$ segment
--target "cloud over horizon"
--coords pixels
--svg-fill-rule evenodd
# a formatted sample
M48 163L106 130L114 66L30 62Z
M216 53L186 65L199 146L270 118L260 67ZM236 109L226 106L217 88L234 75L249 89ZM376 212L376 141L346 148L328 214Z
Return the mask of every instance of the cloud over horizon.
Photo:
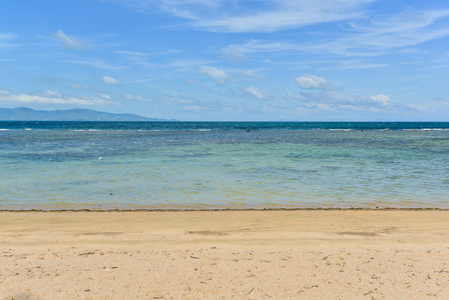
M92 106L104 106L114 104L113 102L98 98L93 97L87 98L83 98L67 96L63 96L57 91L48 90L38 94L25 94L27 93L14 94L9 92L5 93L0 93L0 103L12 105L37 104L69 105Z
M89 0L80 5L73 5L65 1L39 2L39 6L11 5L0 32L0 95L3 103L33 103L34 107L48 108L56 104L77 106L102 105L106 110L139 113L143 111L154 112L159 118L188 120L326 120L335 118L365 120L384 118L403 120L446 120L449 113L446 76L449 64L449 3L434 0L424 1L336 0L315 0L221 1L192 0L186 1L157 0Z

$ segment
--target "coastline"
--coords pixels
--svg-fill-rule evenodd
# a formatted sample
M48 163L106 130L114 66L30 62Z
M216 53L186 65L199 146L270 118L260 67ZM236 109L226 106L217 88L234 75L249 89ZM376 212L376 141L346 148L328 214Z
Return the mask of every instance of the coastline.
M342 298L367 297L397 299L406 297L412 299L429 297L442 299L449 291L449 211L441 209L337 209L318 209L213 210L111 211L0 211L0 244L2 251L0 274L0 299L22 298L37 299L66 298L119 299L127 297L155 299L206 298L266 299L275 298Z
M162 207L142 207L134 208L124 207L126 208L112 207L86 206L78 208L72 208L62 207L55 205L57 206L45 206L38 208L34 207L22 208L0 207L0 213L7 212L92 212L163 212L203 212L226 211L283 211L427 211L431 210L440 211L449 211L449 207L437 206L416 206L412 207L402 206L378 206L374 205L368 206L352 206L348 207L336 206L300 206L302 207L292 206L293 207L279 205L278 207L266 206L261 205L256 207L245 207L241 208L233 206L215 206L209 207L201 205L184 206L174 205L166 205Z

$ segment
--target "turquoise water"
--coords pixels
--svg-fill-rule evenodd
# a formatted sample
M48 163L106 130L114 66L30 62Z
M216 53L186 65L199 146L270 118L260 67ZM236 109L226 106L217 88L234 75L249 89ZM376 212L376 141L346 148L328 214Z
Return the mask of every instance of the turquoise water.
M326 207L346 208L353 207L428 207L449 208L449 123L320 123L182 122L0 122L0 209L117 209L224 208L293 208Z

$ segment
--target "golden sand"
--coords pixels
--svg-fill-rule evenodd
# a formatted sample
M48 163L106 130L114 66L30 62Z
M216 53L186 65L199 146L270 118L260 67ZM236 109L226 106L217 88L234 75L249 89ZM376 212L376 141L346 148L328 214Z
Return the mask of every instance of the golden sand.
M449 299L449 210L283 210L277 211L191 211L137 212L0 212L0 299L288 299Z

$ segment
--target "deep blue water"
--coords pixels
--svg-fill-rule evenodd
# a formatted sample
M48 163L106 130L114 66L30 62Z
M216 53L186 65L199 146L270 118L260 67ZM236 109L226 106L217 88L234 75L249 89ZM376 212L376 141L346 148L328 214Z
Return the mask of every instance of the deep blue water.
M48 121L44 122L40 121L0 121L0 129L24 129L69 130L168 130L176 131L181 130L248 130L318 130L341 129L366 130L381 130L385 129L390 130L425 129L449 129L449 122L105 122L69 121L65 122L57 121Z

